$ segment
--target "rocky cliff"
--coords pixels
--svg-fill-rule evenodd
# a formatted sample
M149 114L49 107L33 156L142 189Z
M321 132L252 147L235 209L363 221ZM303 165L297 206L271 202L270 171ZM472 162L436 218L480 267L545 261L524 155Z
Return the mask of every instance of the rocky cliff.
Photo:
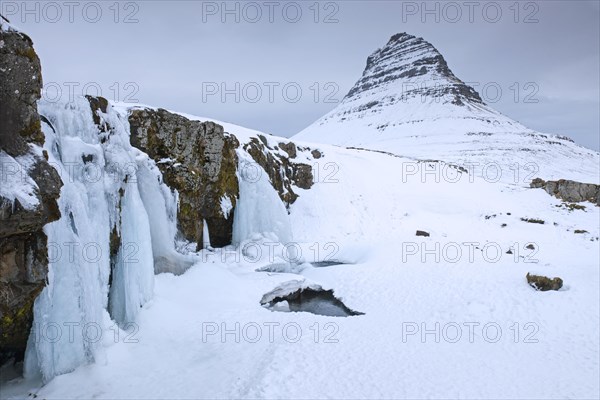
M178 191L179 195L178 221L180 230L185 239L203 245L203 220L208 226L211 246L220 247L230 244L233 224L233 212L239 192L236 175L237 165L236 149L240 145L235 137L224 132L223 127L212 122L193 121L162 109L155 110L147 108L132 110L129 116L132 145L145 152L156 161L168 186Z
M588 201L600 206L600 185L585 183L562 179L555 181L545 181L539 178L536 178L531 182L530 187L544 189L549 194L565 201L570 202L579 202Z
M277 191L282 201L288 206L294 203L298 197L294 188L306 189L310 189L314 183L313 166L307 163L311 159L320 159L323 154L318 150L313 150L307 147L298 146L292 142L277 142L277 144L270 143L266 136L262 135L258 135L243 146L244 150L248 152L256 163L262 167L267 173L272 184ZM298 154L302 154L305 162L298 161Z
M253 160L265 170L283 202L288 206L299 197L293 187L308 189L313 185L312 166L300 160L321 158L321 153L317 150L297 146L292 142L269 143L266 136L258 134L241 143L235 135L235 128L230 132L226 132L223 126L215 122L194 120L166 110L141 107L132 107L128 117L131 130L131 143L154 159L162 173L167 185L178 191L179 197L178 221L181 234L187 240L198 243L199 249L203 242L203 220L207 225L212 247L220 247L231 244L234 215L239 193L239 164L236 150L242 149L250 154ZM304 156L298 157L301 152Z
M0 202L0 364L12 358L22 358L32 321L32 308L34 299L46 284L48 259L47 237L43 230L44 225L59 218L60 214L56 200L59 195L62 182L56 171L47 161L47 154L41 150L44 140L36 103L41 96L42 80L40 61L34 50L31 39L4 22L0 22L0 179L1 183Z

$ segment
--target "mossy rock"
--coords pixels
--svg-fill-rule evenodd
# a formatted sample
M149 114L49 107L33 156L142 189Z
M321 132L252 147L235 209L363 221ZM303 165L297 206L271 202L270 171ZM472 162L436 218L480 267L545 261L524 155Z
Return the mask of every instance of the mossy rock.
M23 359L25 350L33 320L33 306L35 299L39 294L45 285L45 281L34 285L20 285L0 283L0 292L3 297L0 307L0 366L11 359L19 361ZM7 296L13 296L16 294L23 295L27 297L17 304L8 304L4 301Z
M28 125L19 132L20 136L29 141L34 142L42 146L45 141L45 137L41 129L41 123L39 119L33 119Z
M526 277L528 284L536 290L539 291L545 291L554 290L556 291L562 288L563 284L563 279L556 277L552 279L544 276L532 275L528 273Z

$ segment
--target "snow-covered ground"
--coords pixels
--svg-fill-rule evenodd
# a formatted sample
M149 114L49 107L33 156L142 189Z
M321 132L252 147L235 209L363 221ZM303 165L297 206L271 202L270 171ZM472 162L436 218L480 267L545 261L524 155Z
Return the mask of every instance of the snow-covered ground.
M201 252L195 265L182 275L160 274L155 277L153 299L144 304L128 333L106 323L94 363L56 377L44 387L33 381L16 381L2 388L2 397L26 397L33 392L40 398L480 398L599 398L599 377L600 210L588 202L583 210L569 210L541 189L529 189L525 183L492 183L438 163L417 163L413 160L380 153L321 145L324 156L315 165L317 183L309 190L301 192L287 219L295 243L302 249L301 257L293 256L287 273L256 272L272 264L285 265L293 249L257 236L243 250L231 248ZM263 295L293 280L298 286L317 285L332 290L348 307L365 315L345 317L327 317L304 312L277 312L260 305ZM526 283L527 272L564 279L561 291L537 292ZM345 264L318 268L306 263L335 260ZM440 170L440 180L433 174L420 175L427 168ZM429 237L415 236L416 229L430 233ZM525 222L521 218L543 220L544 224ZM281 222L281 213L273 221Z

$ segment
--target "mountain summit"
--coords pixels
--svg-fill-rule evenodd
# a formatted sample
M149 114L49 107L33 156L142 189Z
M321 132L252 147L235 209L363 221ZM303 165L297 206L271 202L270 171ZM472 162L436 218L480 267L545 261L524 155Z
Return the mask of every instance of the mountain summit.
M389 151L400 155L422 159L434 158L451 162L466 162L483 164L498 163L503 170L515 169L515 164L530 164L536 174L546 179L568 179L598 182L599 153L574 144L568 137L542 134L526 127L495 110L485 103L475 89L456 77L441 54L433 45L421 38L405 33L400 33L391 37L384 47L375 51L368 57L364 72L337 107L296 135L294 139ZM508 180L514 180L509 172L503 175Z
M367 65L361 78L348 93L344 100L351 101L370 91L384 90L391 85L401 84L405 87L400 96L395 98L402 101L412 97L423 96L434 97L456 105L462 105L466 103L484 104L478 93L455 76L449 68L444 58L431 44L420 38L404 33L400 33L391 37L386 46L374 52L367 60ZM415 85L427 82L427 85Z

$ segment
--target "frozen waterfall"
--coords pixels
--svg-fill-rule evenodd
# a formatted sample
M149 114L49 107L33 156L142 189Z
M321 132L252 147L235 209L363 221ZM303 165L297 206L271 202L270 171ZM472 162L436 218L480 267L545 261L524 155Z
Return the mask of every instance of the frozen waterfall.
M25 359L25 377L41 376L44 381L73 370L80 365L95 361L102 341L96 339L110 328L115 329L113 319L120 327L134 322L140 307L152 297L154 281L155 265L159 271L181 272L193 262L175 251L174 242L176 231L176 197L162 181L162 177L151 158L130 145L128 117L118 114L110 105L105 113L100 113L100 123L96 125L88 100L82 97L70 103L39 102L39 112L47 119L43 124L49 161L58 171L64 183L58 202L62 217L44 228L48 237L49 259L48 283L34 303L34 319Z
M240 244L247 240L254 240L260 238L265 238L276 242L287 243L292 241L292 229L286 208L273 187L265 170L252 159L249 154L242 150L238 151L239 164L238 168L239 196L234 216L233 231L233 244Z

